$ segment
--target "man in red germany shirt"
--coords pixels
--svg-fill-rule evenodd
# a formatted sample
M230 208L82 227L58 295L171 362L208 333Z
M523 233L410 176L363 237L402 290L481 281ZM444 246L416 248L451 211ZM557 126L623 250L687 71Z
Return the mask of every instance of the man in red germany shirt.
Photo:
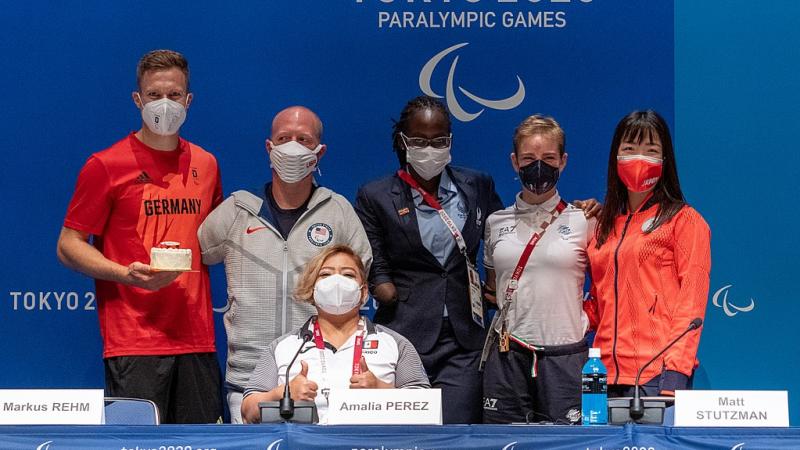
M80 172L58 242L57 253L63 264L95 279L101 333L103 337L106 395L149 399L156 402L164 423L215 423L221 418L220 372L215 353L214 330L208 269L203 265L196 232L208 213L222 201L221 181L215 158L203 149L179 137L178 132L191 102L188 63L180 53L168 50L155 50L143 56L137 67L138 90L132 94L134 104L141 110L142 127L105 150L91 155ZM192 249L192 272L155 272L149 265L151 248L165 241L179 242L181 248Z

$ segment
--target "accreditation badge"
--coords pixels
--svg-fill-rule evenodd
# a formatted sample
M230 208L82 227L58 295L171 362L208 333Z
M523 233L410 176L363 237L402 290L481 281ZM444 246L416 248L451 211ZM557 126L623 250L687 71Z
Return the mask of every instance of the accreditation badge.
M473 321L482 328L485 328L484 322L483 307L482 294L479 275L473 264L468 259L467 264L469 286L470 302Z

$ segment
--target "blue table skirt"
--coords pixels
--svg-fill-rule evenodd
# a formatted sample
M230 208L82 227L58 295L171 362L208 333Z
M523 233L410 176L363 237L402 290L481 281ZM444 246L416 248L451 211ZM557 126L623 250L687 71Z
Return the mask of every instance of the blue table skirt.
M682 428L636 425L588 427L574 426L502 426L498 425L398 426L317 426L289 425L228 425L94 426L0 426L0 449L60 450L65 449L174 450L220 449L315 450L402 450L463 449L518 450L533 449L605 450L724 449L742 450L763 449L800 449L800 428Z

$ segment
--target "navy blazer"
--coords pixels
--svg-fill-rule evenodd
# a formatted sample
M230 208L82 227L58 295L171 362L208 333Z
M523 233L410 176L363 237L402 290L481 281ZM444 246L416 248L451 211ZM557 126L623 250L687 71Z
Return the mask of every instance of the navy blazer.
M374 318L375 322L386 326L408 338L420 354L428 352L434 347L442 327L444 305L447 306L449 319L459 344L466 349L476 350L482 347L487 332L472 321L466 263L456 245L443 266L422 243L410 187L394 174L365 184L358 191L355 210L362 222L373 250L373 260L369 276L370 288L390 280L397 288L397 302L390 304L380 304ZM487 173L447 165L446 170L467 204L469 214L461 231L467 246L470 260L475 263L483 233L486 219L491 213L503 208L492 178Z

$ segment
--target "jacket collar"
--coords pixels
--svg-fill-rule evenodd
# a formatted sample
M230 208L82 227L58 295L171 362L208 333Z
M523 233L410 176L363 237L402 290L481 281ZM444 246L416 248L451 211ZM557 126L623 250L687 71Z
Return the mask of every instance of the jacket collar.
M526 213L527 212L534 212L539 210L543 210L549 213L549 212L554 210L561 200L560 194L556 191L553 197L538 205L533 205L526 202L522 199L522 192L518 193L515 202L515 209L520 212Z
M297 334L298 337L302 338L303 332L308 331L313 334L313 322L317 320L317 315L312 315L300 328ZM364 320L366 329L367 331L367 335L376 334L377 332L375 325L367 316L363 315L359 317Z
M251 205L249 209L252 213L257 215L269 223L274 225L274 218L270 211L267 190L271 188L271 182L269 182L259 189L253 189L249 191L260 199L260 205ZM332 197L332 191L324 187L319 186L314 182L315 187L312 191L311 197L307 207L307 211L313 210L318 205L326 201Z
M448 165L445 169L455 188L462 194L468 208L468 215L462 230L462 235L468 247L479 238L479 227L474 226L478 219L483 220L485 212L480 210L477 204L479 194L476 189L474 179L466 175L461 168ZM425 248L421 240L411 188L395 174L390 189L391 197L398 215L399 224L410 244L410 248ZM436 267L442 266L429 251L419 252L425 260ZM462 257L457 247L454 247L453 252L449 255L445 266L449 265L454 257Z
M442 198L446 198L450 194L458 194L458 189L456 185L450 177L447 170L442 172L438 188L438 192L432 194L441 201ZM421 194L414 189L409 189L416 207L418 207L423 204L423 199Z
M456 188L465 193L474 194L474 180L471 178L466 176L460 168L456 166L447 165L445 168L447 175ZM396 174L393 176L394 182L391 187L392 194L398 195L405 191L410 192L410 188ZM469 188L469 192L465 191Z

